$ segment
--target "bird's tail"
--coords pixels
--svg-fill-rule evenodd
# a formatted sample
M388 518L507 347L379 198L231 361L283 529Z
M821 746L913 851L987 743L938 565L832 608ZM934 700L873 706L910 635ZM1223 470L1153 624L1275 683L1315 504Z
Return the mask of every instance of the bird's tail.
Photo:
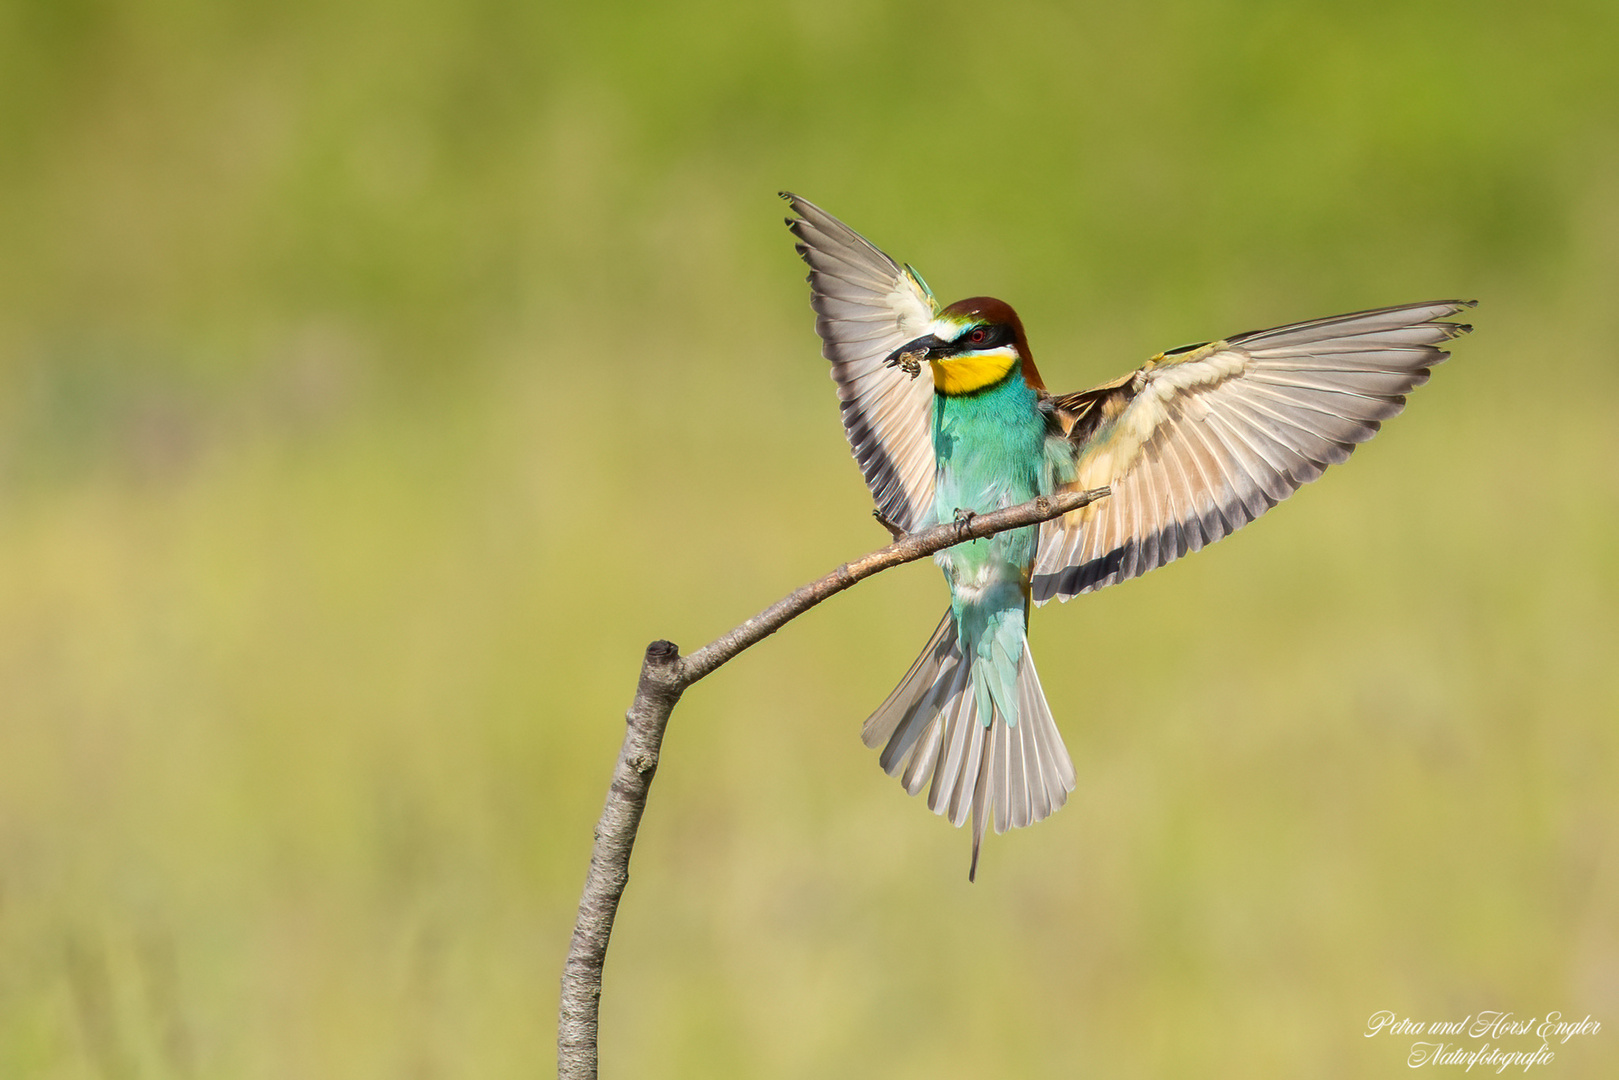
M964 660L954 616L947 612L928 644L895 689L865 723L862 735L867 746L882 747L880 763L888 774L898 776L909 794L916 795L928 784L928 807L958 827L973 816L973 851L969 879L974 879L984 827L992 812L996 833L1044 819L1062 806L1076 782L1075 772L1043 694L1026 639L1022 642L1015 683L1016 713L1011 723L993 699L1003 696L977 684L995 676L982 658L972 664ZM992 722L981 722L981 710L992 712Z

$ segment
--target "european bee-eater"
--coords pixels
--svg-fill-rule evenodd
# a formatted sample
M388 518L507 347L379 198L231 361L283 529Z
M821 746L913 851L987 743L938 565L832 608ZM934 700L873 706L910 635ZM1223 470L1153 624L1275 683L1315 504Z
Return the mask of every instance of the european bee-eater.
M1111 489L1108 497L1051 521L950 547L935 556L950 587L951 607L911 669L863 726L863 739L912 795L929 785L928 806L958 826L973 817L972 880L990 814L997 833L1041 820L1058 809L1075 785L1075 772L1044 696L1027 643L1028 607L1125 581L1223 538L1340 462L1404 407L1405 397L1447 354L1438 346L1472 328L1445 320L1476 302L1441 301L1384 308L1252 332L1159 353L1131 373L1086 391L1053 396L1034 365L1023 325L1010 305L978 296L939 308L923 278L808 201L783 192L798 217L786 219L808 266L816 326L838 390L845 433L885 524L905 533L1065 490Z

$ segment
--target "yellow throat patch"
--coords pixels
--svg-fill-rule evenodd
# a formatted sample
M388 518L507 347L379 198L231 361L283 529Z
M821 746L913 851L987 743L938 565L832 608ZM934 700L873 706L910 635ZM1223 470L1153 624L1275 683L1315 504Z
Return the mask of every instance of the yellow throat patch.
M969 394L994 384L1003 379L1017 361L1016 354L1008 353L992 353L974 356L957 356L942 360L929 360L936 390L940 393L949 396Z

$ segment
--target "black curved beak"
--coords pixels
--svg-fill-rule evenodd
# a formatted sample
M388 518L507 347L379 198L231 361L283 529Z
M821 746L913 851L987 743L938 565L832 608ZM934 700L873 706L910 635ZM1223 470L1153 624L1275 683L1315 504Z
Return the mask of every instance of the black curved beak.
M913 379L919 375L922 362L953 354L952 343L939 339L935 335L929 334L913 340L897 349L886 358L884 365L890 367L899 367L906 371Z

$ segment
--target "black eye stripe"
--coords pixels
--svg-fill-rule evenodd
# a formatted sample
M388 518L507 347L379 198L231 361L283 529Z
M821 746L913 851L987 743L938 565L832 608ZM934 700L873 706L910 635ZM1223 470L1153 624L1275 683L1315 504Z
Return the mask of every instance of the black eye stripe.
M1009 327L1003 324L981 324L972 327L962 334L959 340L960 344L970 346L976 349L986 349L999 347L1009 342L1012 336Z

